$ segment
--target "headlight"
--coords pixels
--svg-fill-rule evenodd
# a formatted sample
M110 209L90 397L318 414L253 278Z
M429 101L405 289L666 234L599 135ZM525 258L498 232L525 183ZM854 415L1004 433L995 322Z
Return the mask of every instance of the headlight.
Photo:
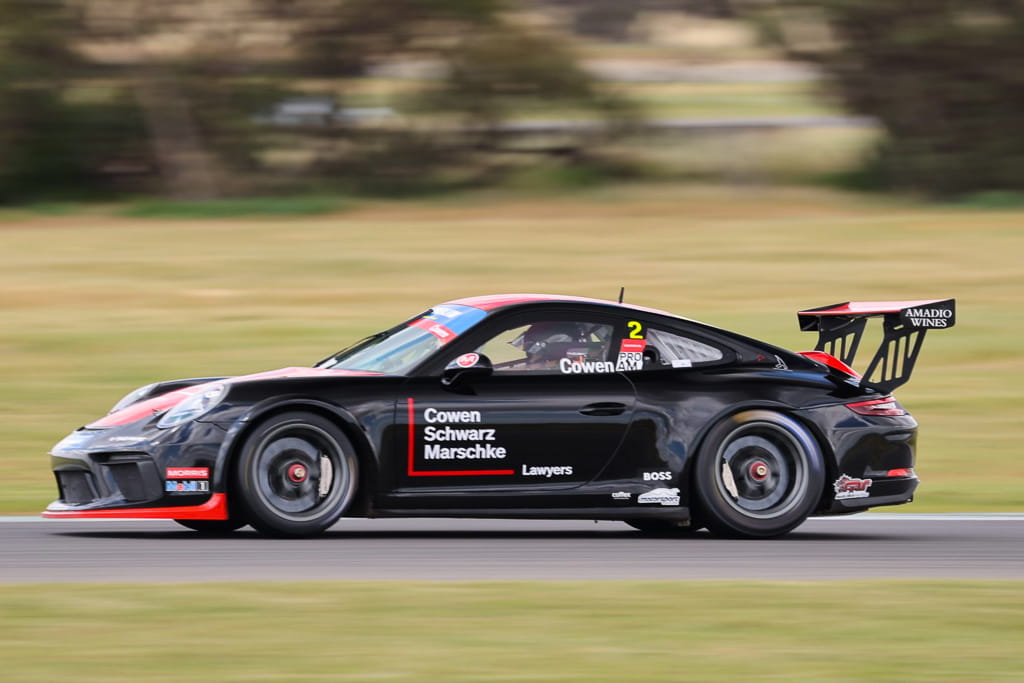
M109 412L111 414L119 411L133 404L146 397L147 395L156 385L154 382L132 391L119 400Z
M156 425L160 428L169 428L197 418L214 408L222 399L226 389L224 384L213 384L181 402L169 410Z

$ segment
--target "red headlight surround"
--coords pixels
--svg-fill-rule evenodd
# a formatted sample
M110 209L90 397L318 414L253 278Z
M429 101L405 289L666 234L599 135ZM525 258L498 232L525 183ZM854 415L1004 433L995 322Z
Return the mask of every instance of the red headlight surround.
M872 416L903 416L907 414L905 408L904 410L892 396L883 398L846 404L846 407L858 414Z

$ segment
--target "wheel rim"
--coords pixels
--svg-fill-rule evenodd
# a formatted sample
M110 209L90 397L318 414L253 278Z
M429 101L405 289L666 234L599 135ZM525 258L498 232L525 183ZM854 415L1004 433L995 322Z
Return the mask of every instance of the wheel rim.
M769 519L783 515L804 501L808 482L808 464L806 451L796 436L782 426L765 422L745 424L736 430L718 449L715 480L722 497L735 509L750 518Z
M351 469L341 446L333 436L315 425L303 424L285 424L269 432L260 443L253 464L256 485L255 490L262 503L280 517L293 521L304 521L317 518L326 511L334 510L341 499L347 497L353 485Z

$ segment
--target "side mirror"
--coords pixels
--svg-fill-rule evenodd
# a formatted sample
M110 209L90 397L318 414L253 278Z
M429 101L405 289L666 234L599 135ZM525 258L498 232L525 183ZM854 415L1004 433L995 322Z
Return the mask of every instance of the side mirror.
M446 387L453 388L469 380L481 378L492 375L494 371L493 364L486 356L476 353L464 353L447 365L442 373L441 384Z

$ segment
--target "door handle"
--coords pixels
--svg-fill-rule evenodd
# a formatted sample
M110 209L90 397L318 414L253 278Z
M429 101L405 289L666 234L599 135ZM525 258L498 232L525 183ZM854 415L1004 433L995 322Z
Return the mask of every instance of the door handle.
M612 416L619 415L625 412L628 406L626 404L614 402L602 402L598 403L588 404L579 410L580 414L591 416Z

